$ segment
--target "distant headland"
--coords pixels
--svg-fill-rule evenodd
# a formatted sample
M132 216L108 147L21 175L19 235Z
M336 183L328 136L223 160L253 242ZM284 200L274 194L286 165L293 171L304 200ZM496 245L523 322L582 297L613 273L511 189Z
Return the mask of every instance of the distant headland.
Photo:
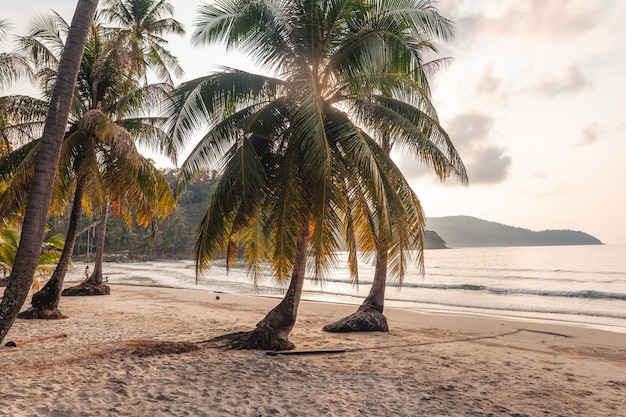
M426 249L473 247L527 246L584 245L603 245L601 241L595 237L584 232L571 230L555 230L533 231L522 228L510 226L469 216L450 216L446 217L434 217L425 219L427 231L425 245Z

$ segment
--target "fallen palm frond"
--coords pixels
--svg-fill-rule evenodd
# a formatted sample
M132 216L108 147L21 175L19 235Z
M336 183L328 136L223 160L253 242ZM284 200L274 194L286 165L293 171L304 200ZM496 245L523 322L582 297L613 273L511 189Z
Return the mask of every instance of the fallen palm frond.
M102 354L109 353L113 354L118 353L127 353L134 356L143 357L147 357L160 355L177 354L186 353L202 349L198 344L191 342L178 342L166 341L144 340L129 340L122 342L121 346L114 348L107 352L102 352Z

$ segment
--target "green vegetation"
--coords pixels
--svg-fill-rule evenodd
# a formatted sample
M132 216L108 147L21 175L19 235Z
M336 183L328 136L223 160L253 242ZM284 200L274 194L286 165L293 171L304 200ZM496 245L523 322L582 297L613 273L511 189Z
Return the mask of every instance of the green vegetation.
M62 234L51 234L44 242L40 256L36 268L36 276L33 285L34 290L38 290L41 282L52 274L57 263L58 263L64 243L64 238ZM10 227L0 228L0 267L2 270L2 276L0 276L0 283L6 283L7 279L7 275L12 269L21 237L20 233L17 229Z

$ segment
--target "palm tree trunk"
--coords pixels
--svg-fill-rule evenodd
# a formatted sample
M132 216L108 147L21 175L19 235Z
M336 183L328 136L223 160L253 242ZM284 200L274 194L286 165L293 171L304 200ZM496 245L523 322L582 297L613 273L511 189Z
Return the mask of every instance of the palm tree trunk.
M257 328L262 332L266 329L271 333L275 332L280 339L283 339L292 345L287 339L296 322L297 313L304 283L306 268L308 241L308 225L302 232L298 246L298 252L296 261L288 289L282 301L273 309L268 313L264 319L257 324Z
M82 199L84 194L85 184L84 179L79 178L77 182L72 209L63 250L54 272L51 278L42 289L33 295L31 302L32 308L23 312L18 315L19 318L32 319L57 319L66 317L58 309L58 307L61 296L64 279L71 261L73 251L78 231L79 222L82 210Z
M287 350L292 350L296 346L287 339L295 324L305 278L308 244L308 225L303 228L298 244L298 252L288 289L282 301L267 314L257 325L255 330L248 332L229 334L211 340L232 349Z
M73 95L81 59L97 6L99 0L79 0L74 15L64 51L58 69L58 76L48 110L39 152L36 163L33 181L22 229L22 236L8 285L0 304L0 343L4 340L25 301L31 286L42 246L54 180Z
M387 258L388 252L385 244L384 247L380 247L377 251L376 256L375 272L373 282L369 294L364 301L361 307L367 306L382 314L384 307L384 301L386 285L387 271Z
M77 286L65 289L62 293L63 296L79 296L102 295L110 295L110 287L103 281L102 272L107 223L109 208L109 202L105 198L98 228L94 269L90 277Z
M385 241L377 248L375 272L372 285L369 294L356 312L333 323L323 327L323 331L334 332L368 332L375 331L388 332L388 325L386 317L383 314L387 272L388 249Z
M105 199L98 229L98 235L96 245L96 252L94 260L94 270L89 280L92 284L97 285L103 284L103 274L102 272L103 268L104 252L106 237L106 230L109 211L109 202Z

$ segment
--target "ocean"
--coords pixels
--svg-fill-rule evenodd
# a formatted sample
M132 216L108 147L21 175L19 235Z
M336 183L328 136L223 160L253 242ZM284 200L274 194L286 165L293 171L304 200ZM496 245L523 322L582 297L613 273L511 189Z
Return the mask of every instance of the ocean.
M410 266L401 285L395 280L389 279L386 295L386 306L403 308L428 313L504 318L572 324L626 333L626 245L598 245L592 246L508 247L431 250L425 251L425 274L421 275L415 265ZM112 262L104 264L104 272L110 283L198 289L221 292L281 297L285 290L268 277L255 284L245 268L232 268L229 272L219 262L196 281L193 260L124 263ZM306 281L303 299L358 304L368 293L375 267L364 259L359 264L359 283L355 285L350 280L344 253L341 254L336 268L321 282ZM79 279L85 264L76 262L68 279Z

